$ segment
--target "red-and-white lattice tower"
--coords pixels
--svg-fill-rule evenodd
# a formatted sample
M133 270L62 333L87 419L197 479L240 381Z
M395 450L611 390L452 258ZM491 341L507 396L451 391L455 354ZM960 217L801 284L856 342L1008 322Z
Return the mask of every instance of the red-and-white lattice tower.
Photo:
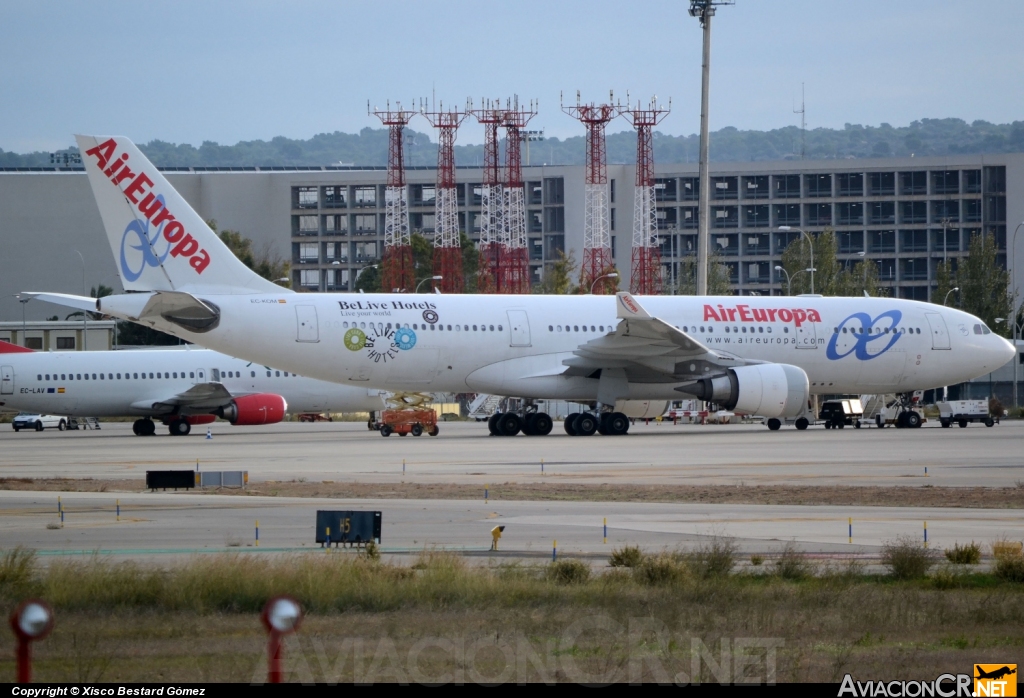
M524 294L530 292L530 280L526 234L525 190L522 175L521 143L523 136L522 132L528 123L537 113L537 101L531 101L528 106L521 106L516 97L508 101L504 116L504 124L506 131L506 177L503 200L503 231L498 279L499 293Z
M580 288L582 293L614 293L617 289L616 279L608 275L614 271L609 226L609 191L607 173L605 132L606 126L618 113L615 104L582 104L577 92L577 104L568 106L562 105L562 110L586 126L585 210L583 256L580 275Z
M421 108L421 113L438 132L438 157L435 204L435 224L433 266L434 276L442 276L433 284L444 293L463 293L464 283L458 209L454 152L454 144L458 128L470 113L456 109L445 110L441 102L436 109L426 110L425 106Z
M639 101L635 107L629 105L627 96L627 106L619 108L619 113L629 121L637 131L637 152L630 289L631 293L645 295L656 295L662 292L662 276L660 252L658 242L653 163L653 128L670 112L671 106L664 108L657 104L657 99L653 98L647 108L642 108Z
M387 186L385 192L385 220L384 247L381 265L382 291L386 293L397 292L413 292L415 280L409 225L405 175L403 143L403 129L416 114L415 110L403 110L399 102L393 111L388 100L386 110L374 109L371 113L378 117L389 129L389 152L387 178Z
M499 271L503 233L503 200L502 173L499 150L499 127L504 124L505 111L498 102L484 99L479 109L471 109L471 112L485 130L483 181L481 187L481 219L479 243L480 261L480 271L478 279L478 292L483 293L499 293L504 292L498 287Z

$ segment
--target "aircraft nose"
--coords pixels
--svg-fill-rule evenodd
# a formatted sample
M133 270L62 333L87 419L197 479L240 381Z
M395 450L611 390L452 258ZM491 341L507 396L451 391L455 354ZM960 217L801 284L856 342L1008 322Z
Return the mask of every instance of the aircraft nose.
M1012 360L1014 360L1017 354L1017 350L1014 345L1014 344L1002 337L998 337L999 343L995 350L996 356L998 357L997 366L1002 366Z

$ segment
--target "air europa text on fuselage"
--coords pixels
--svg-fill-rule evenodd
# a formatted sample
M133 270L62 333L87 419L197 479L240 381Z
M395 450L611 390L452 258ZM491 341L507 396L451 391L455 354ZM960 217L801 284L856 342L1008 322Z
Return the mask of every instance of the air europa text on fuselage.
M815 309L785 308L751 308L750 306L741 304L733 307L726 307L722 305L714 306L705 304L703 318L705 322L712 320L722 322L793 322L798 328L805 322L821 323L820 313Z
M116 141L112 139L108 140L86 151L86 155L95 157L99 167L110 180L138 210L147 219L155 226L163 225L163 237L171 244L170 253L173 257L186 256L189 260L189 265L200 275L211 262L210 255L174 216L160 199L156 193L146 190L155 184L144 172L134 173L128 165L129 155L123 152L118 158L114 157L117 147ZM127 186L122 185L127 181Z

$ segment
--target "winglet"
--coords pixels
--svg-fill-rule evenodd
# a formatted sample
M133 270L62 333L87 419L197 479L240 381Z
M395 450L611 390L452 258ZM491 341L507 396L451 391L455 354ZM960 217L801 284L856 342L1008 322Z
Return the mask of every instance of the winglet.
M34 350L4 341L0 339L0 354L27 353L34 353Z
M630 293L626 292L617 292L617 317L620 319L651 319L652 316L644 309Z

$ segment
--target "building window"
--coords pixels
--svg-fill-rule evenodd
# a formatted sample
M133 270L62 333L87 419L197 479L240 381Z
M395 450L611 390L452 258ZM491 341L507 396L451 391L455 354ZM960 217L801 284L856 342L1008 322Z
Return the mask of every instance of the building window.
M76 346L76 337L56 337L56 350L75 350Z
M981 222L982 218L982 210L981 201L977 199L973 199L963 201L963 222Z
M738 236L734 234L728 235L715 235L711 237L711 242L718 254L732 256L738 255Z
M356 234L376 234L377 230L377 217L373 214L355 215L355 230Z
M800 208L799 204L774 204L775 221L776 225L784 225L799 226L801 222L800 215Z
M328 215L323 217L324 219L324 232L331 234L342 234L347 232L348 224L348 215Z
M981 193L982 187L981 170L963 170L964 188L964 193L970 194L973 193Z
M831 174L818 174L816 175L805 175L805 181L807 189L807 197L832 197L832 178Z
M318 205L318 188L314 186L301 186L293 189L293 206L300 209L311 208L315 209Z
M698 213L699 209L696 207L687 207L681 209L681 216L682 228L687 229L696 229L698 226Z
M807 226L825 226L832 225L832 208L831 204L806 204L806 214Z
M928 280L928 258L912 258L901 260L901 279L905 281Z
M541 205L543 202L543 186L541 181L529 181L526 186L527 200L528 204L535 205Z
M678 221L677 217L678 213L676 208L673 207L669 208L660 208L656 210L657 230L673 230L678 228Z
M892 258L887 259L883 259L875 260L878 267L879 277L881 281L895 281L895 270L896 260Z
M738 227L738 207L732 206L724 207L712 207L712 225L716 228L731 228Z
M347 206L347 186L327 186L323 187L323 208L343 208Z
M939 229L932 231L933 247L934 251L959 251L960 247L960 232L958 228L946 228L945 230Z
M899 172L900 186L900 195L920 195L927 194L927 173L923 171L915 171L911 172Z
M699 178L693 177L681 178L681 188L682 200L687 201L696 201L699 197Z
M354 205L358 207L372 207L376 206L376 186L361 186L354 189Z
M766 234L748 235L743 235L744 242L745 254L752 255L765 255L770 253L770 235Z
M862 225L864 220L863 211L863 203L841 203L837 204L837 225Z
M769 207L766 203L759 205L752 205L744 207L744 224L748 227L766 227L770 226Z
M775 198L799 198L801 195L800 180L800 175L777 175L773 177L775 184Z
M869 236L869 253L890 253L895 252L895 243L896 235L894 230L885 230L881 231L870 231Z
M300 270L300 285L305 288L313 290L319 290L320 272L317 270Z
M864 238L863 231L844 231L837 233L838 252L842 254L853 254L864 250Z
M900 203L900 222L904 224L927 223L927 203L923 201L904 201Z
M717 200L733 200L738 198L738 178L734 176L730 177L726 176L712 178L712 197Z
M548 178L544 179L544 203L548 205L559 205L564 204L564 179L560 177L555 178Z
M25 348L41 351L43 348L43 341L42 337L25 337L24 344Z
M895 172L874 172L869 174L869 187L868 196L890 196L895 195Z
M299 263L314 263L319 261L319 247L317 243L299 243Z
M654 179L655 197L656 201L671 201L673 202L677 200L677 180L673 178Z
M838 192L837 196L863 196L864 182L864 175L861 173L842 173L837 175Z
M958 194L960 189L959 184L959 171L955 170L944 170L940 171L931 171L933 194L937 195L948 194Z
M767 199L769 196L769 177L766 175L743 177L741 187L744 199Z
M557 232L559 233L564 232L565 227L564 214L564 207L558 206L552 206L544 208L545 224L545 232L552 233ZM561 182L560 178L558 181Z
M871 202L868 206L868 216L867 221L869 225L886 225L896 222L896 202Z
M919 252L928 250L928 234L926 230L900 230L900 252Z
M932 223L940 223L944 220L948 220L952 222L959 222L959 200L941 200L932 202Z

